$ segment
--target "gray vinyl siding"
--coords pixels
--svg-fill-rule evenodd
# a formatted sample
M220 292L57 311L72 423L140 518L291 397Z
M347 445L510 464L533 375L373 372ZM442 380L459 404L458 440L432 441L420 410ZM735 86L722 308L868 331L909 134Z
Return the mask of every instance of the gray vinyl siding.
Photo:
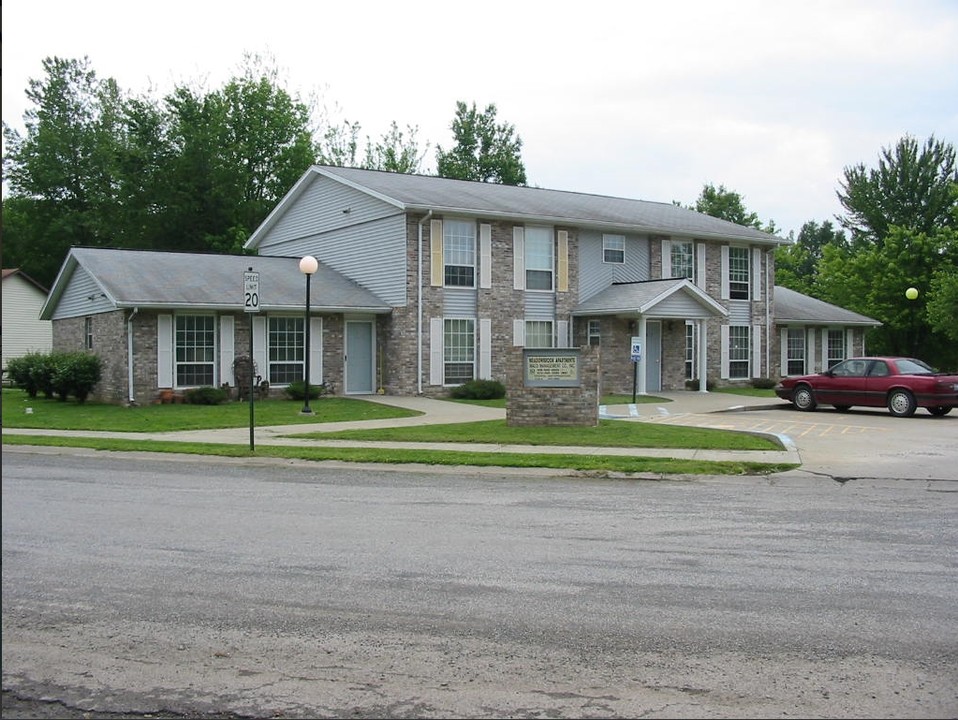
M650 280L650 254L648 237L642 236L626 235L624 264L603 263L602 233L594 231L579 231L579 302L584 301L613 284L619 282L632 282Z
M744 300L731 300L729 303L729 324L734 325L747 325L751 324L751 305L750 301Z
M445 317L461 317L475 318L477 314L477 299L475 290L466 288L443 288L443 313Z
M527 320L554 320L556 309L555 295L552 293L538 292L525 292L524 317Z
M682 318L701 317L703 310L702 306L694 298L687 294L677 292L655 305L655 317Z
M79 317L112 311L116 309L109 300L102 295L102 291L90 274L80 266L72 275L68 285L61 298L51 319L55 320L59 319Z

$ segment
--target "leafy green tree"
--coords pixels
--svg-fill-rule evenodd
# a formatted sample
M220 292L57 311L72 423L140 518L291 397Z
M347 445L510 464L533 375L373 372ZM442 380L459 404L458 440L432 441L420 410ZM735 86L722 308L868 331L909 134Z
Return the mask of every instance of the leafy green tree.
M752 227L773 234L778 231L773 220L763 225L757 214L746 209L743 198L739 193L727 189L724 185L720 185L716 188L712 183L706 183L694 205L684 206L678 202L674 204L714 217L748 227Z
M451 126L456 144L447 152L441 146L437 147L437 173L440 177L496 183L510 185L525 185L527 181L525 168L521 158L522 141L510 123L497 123L497 110L495 104L489 104L481 114L474 103L469 108L465 102L457 101L456 115Z
M844 234L841 230L836 230L830 221L825 221L820 225L813 220L803 224L797 239L792 244L780 246L775 251L776 284L807 294L816 295L816 290L819 266L825 246L832 245L842 247L847 243Z
M394 120L389 129L375 145L370 139L367 143L366 157L363 164L364 168L400 173L415 174L420 172L425 154L428 150L428 142L425 149L420 151L417 137L418 133L418 127L407 126L405 133L399 129L397 124Z
M853 243L882 243L893 227L905 228L917 233L932 233L943 227L953 227L955 221L952 211L955 201L953 186L958 182L955 152L953 145L929 137L920 148L917 139L905 135L893 149L883 148L876 168L868 168L862 163L845 168L838 198L847 214L840 219L843 226L851 232Z

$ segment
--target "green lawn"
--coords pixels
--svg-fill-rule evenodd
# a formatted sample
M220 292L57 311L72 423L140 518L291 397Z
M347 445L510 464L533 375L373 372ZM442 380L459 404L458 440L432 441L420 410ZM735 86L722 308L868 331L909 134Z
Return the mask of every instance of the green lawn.
M475 452L458 450L393 449L373 447L288 447L256 445L252 453L247 445L173 442L158 440L88 437L25 436L4 434L4 445L37 445L92 448L107 451L145 451L239 457L268 457L377 463L422 463L446 466L485 466L564 469L604 475L609 473L698 474L765 474L784 471L795 465L744 461L721 462L670 458L592 454ZM307 437L323 438L561 446L758 450L781 449L767 438L719 430L604 420L596 428L565 428L559 427L509 428L504 421L496 421L329 433L308 433ZM4 389L2 395L2 427L13 428L146 432L249 426L249 404L235 402L217 406L187 405L152 405L132 408L95 403L80 404L41 398L29 399L22 390ZM325 397L310 403L315 416L301 416L302 402L287 400L257 401L254 406L255 426L334 422L411 416L418 414L378 403L349 398Z

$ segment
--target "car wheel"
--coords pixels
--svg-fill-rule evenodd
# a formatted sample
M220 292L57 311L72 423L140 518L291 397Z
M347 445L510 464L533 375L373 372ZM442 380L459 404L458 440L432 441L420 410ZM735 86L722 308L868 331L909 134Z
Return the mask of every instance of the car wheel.
M793 404L798 410L805 411L812 411L816 409L817 403L811 389L808 385L800 385L795 388L792 400Z
M897 417L910 417L915 413L916 405L914 397L908 390L900 389L892 391L888 396L887 405L891 414Z
M839 412L845 412L849 410L851 406L849 405L834 405L835 409Z
M948 414L953 409L950 407L946 407L939 406L935 407L931 407L927 408L929 413L935 416L943 416Z

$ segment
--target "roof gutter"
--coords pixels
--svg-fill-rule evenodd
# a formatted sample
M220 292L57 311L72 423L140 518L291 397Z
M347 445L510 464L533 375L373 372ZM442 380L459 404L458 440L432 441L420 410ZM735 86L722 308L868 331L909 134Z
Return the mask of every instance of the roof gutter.
M422 395L422 380L423 320L423 225L432 218L433 212L431 208L418 224L417 275L417 394ZM431 237L431 242L435 241Z

